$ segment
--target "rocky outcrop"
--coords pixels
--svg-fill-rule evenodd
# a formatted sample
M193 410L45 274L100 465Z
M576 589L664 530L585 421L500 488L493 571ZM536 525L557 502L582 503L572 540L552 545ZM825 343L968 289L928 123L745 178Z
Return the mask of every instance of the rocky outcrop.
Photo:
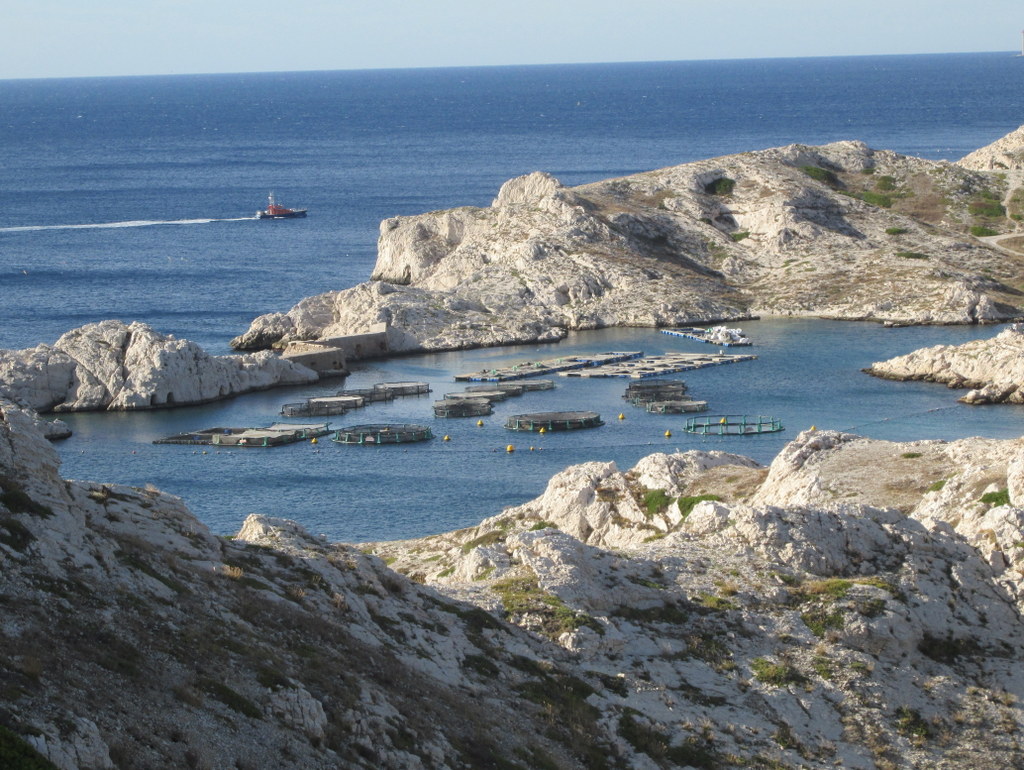
M1019 674L1022 570L1021 442L879 442L827 431L801 433L767 470L738 455L697 452L652 455L625 473L605 462L572 467L553 478L544 496L461 531L412 541L351 546L327 543L288 519L251 515L234 539L214 537L177 499L154 490L60 479L58 457L22 409L0 402L0 680L0 741L37 751L62 770L117 767L468 767L649 768L696 767L1004 768L1018 762L1024 680ZM919 480L890 506L887 469L902 465Z
M381 322L389 325L391 351L436 350L557 339L569 330L619 326L664 326L767 314L811 316L904 323L989 323L1022 315L1020 296L1013 288L1024 265L1024 257L1008 255L966 233L975 224L995 233L1015 230L1012 220L993 217L986 203L1009 196L1008 179L996 173L874 150L859 142L839 142L821 147L798 145L722 157L571 188L540 171L506 182L489 208L466 207L386 220L381 224L377 262L369 283L303 300L292 310L260 317L231 344L238 349L254 349L290 340L324 338L360 333Z
M999 171L1020 170L1024 169L1024 125L987 146L974 151L958 161L958 165L969 169L981 171Z
M903 381L919 380L946 384L949 388L970 389L959 401L970 404L1005 403L1024 404L1024 326L1013 324L991 338L971 341L960 345L942 345L920 349L908 354L872 364L865 372L881 378Z
M66 332L53 346L43 345L20 351L0 350L0 395L37 411L134 410L202 403L279 385L308 383L318 380L316 372L267 352L226 356L211 356L194 343L159 334L145 324L104 321Z

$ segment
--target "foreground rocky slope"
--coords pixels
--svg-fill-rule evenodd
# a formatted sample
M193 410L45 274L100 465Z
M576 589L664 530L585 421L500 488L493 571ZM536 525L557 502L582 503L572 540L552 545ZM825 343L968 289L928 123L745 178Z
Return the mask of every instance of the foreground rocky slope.
M946 384L949 388L970 389L959 401L972 404L999 403L1024 404L1024 326L1013 324L990 339L977 340L957 345L941 345L917 350L905 355L872 364L865 372L882 378L903 381L919 380Z
M767 314L802 315L909 323L974 323L1004 320L1021 315L1024 256L1005 240L998 247L982 238L1016 232L1024 198L1016 165L1009 176L1004 170L1024 145L1024 134L1017 133L957 164L921 160L847 141L819 147L796 145L712 159L571 188L540 172L506 182L489 208L467 207L383 221L372 280L353 288L308 298L287 312L262 316L231 344L238 349L260 349L292 339L309 339L364 332L377 323L389 324L393 351L426 350L556 339L570 330L612 326L658 326Z
M607 463L577 465L554 477L544 495L466 530L415 541L369 545L383 560L346 545L325 543L285 520L253 515L234 539L214 537L174 498L158 491L60 479L56 455L21 410L0 404L0 750L41 751L56 767L649 768L690 767L1006 768L1019 760L1024 725L1021 616L1024 548L1024 441L881 442L833 432L804 432L766 469L743 457L716 452L651 455L626 473Z
M147 325L109 320L80 327L61 336L53 346L43 345L20 351L0 350L0 395L37 411L137 410L203 403L278 385L314 383L319 376L308 368L267 352L228 356L211 356L194 343L159 334Z

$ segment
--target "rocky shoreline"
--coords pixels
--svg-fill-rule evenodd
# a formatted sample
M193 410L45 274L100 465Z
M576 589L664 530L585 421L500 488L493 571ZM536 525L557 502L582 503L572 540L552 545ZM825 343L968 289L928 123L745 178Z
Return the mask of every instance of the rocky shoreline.
M370 282L304 299L289 311L263 315L230 343L238 350L265 349L296 340L324 339L365 332L376 324L386 324L392 352L419 352L558 340L569 331L617 326L652 327L741 320L755 315L798 316L885 322L895 325L997 323L1024 317L1019 286L1024 276L1024 254L989 243L988 236L1017 232L1021 131L954 163L926 161L848 141L817 147L797 145L722 157L571 188L540 171L506 182L489 208L466 207L382 221L377 260Z
M970 389L957 400L964 403L973 404L1005 403L1018 404L1024 403L1024 326L1014 323L992 338L973 341L956 346L942 345L921 349L906 355L875 363L863 371L880 378L902 381L923 381L941 383L952 389Z
M120 411L164 408L205 403L248 392L284 385L313 383L319 379L318 373L270 352L212 357L195 343L160 334L144 324L109 320L80 327L61 336L53 346L43 345L20 351L0 350L0 396L40 412L64 412L102 410Z
M464 530L408 542L351 545L326 543L287 519L251 515L235 538L215 537L175 498L155 490L61 479L57 455L24 411L5 401L0 404L0 678L0 746L25 757L34 751L62 770L126 767L464 767L641 768L698 767L1005 768L1017 762L1024 723L1021 619L1024 595L1024 446L1021 441L883 442L835 432L802 432L767 469L742 456L700 451L651 455L624 472L611 463L588 463L557 473L542 496Z

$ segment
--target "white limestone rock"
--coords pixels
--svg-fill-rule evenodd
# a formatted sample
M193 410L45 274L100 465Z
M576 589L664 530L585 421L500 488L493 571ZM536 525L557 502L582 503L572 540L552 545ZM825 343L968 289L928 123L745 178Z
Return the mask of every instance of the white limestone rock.
M943 383L952 388L971 388L970 392L958 400L971 404L988 403L1024 403L1024 325L1012 324L992 338L972 341L958 345L942 345L920 349L908 354L872 364L866 371L874 376L901 381L918 380Z
M240 349L264 347L284 341L361 333L370 324L389 323L398 351L450 349L557 338L569 330L619 326L663 326L748 316L753 313L913 323L978 323L1005 320L1021 314L1015 290L993 278L1019 259L963 233L973 221L968 205L977 191L1004 193L1008 182L994 174L872 149L859 142L838 142L820 147L797 145L727 156L569 188L547 173L535 172L506 182L489 208L465 207L383 220L380 231L377 262L368 284L304 300L287 312L260 317L231 344ZM897 190L892 208L865 202L879 178ZM916 210L901 200L942 197L944 210L915 219Z
M52 348L43 346L23 351L0 351L0 394L18 403L40 411L129 410L157 408L209 402L246 392L288 384L316 382L318 375L310 369L267 352L226 356L211 356L194 343L159 334L145 324L105 321L78 328L63 335Z
M991 144L970 153L956 163L965 168L982 171L1003 171L1024 169L1024 125L1009 133Z

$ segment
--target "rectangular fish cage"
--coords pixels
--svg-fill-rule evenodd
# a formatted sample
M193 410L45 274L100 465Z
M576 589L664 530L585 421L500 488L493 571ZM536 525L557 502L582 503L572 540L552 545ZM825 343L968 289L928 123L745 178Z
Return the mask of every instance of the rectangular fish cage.
M383 382L372 385L373 390L388 392L394 396L420 395L432 392L427 382Z
M745 435L778 432L784 430L781 420L775 417L760 415L710 415L701 417L687 418L685 426L686 432L701 435Z
M680 401L688 389L685 381L669 379L650 379L629 383L622 398L637 406L652 402Z
M493 413L491 402L485 399L447 399L440 401L435 401L433 407L435 417L451 418L489 415Z
M366 445L393 444L419 442L434 438L432 431L428 426L412 424L367 424L347 427L338 430L332 438L335 443Z
M690 400L686 399L684 400L654 401L647 403L645 407L647 412L659 414L674 414L698 412L702 412L708 410L708 403L704 401Z

